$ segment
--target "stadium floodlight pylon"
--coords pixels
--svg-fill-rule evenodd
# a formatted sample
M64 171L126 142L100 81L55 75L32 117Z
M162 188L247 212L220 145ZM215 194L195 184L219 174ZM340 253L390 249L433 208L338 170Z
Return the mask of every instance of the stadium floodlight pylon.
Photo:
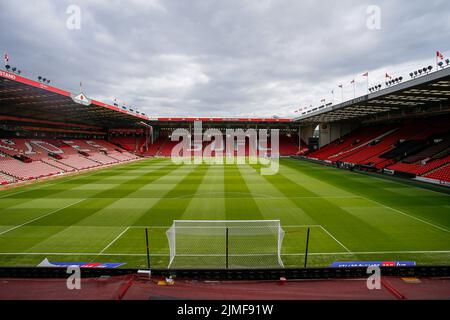
M259 268L263 269L272 268L285 268L281 256L282 244L285 232L282 228L279 220L174 220L172 225L166 232L169 244L170 256L168 268L191 268L195 269L204 268L216 269L233 268Z

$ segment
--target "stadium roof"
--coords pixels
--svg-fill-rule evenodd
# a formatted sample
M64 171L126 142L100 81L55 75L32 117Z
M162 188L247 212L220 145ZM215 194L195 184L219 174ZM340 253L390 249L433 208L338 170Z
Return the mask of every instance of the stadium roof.
M31 80L13 73L0 70L0 103L2 107L0 112L0 116L10 116L53 122L62 122L101 127L132 125L148 118L142 115L97 101L89 99L83 95L76 96L71 93L43 83Z
M171 123L200 121L222 123L243 122L258 123L262 122L271 123L285 123L292 122L292 119L269 118L213 118L209 117L195 118L168 117L162 118L157 117L151 118L132 109L125 109L115 105L111 105L91 99L80 93L74 94L40 82L35 81L7 71L0 70L0 101L1 107L0 120L20 121L22 119L27 120L34 120L50 124L63 123L78 124L82 127L92 126L98 129L103 127L112 128L121 128L139 126L142 122L150 124L166 124Z
M299 117L293 120L306 124L312 123L341 121L348 120L360 120L387 114L393 115L397 114L416 113L438 109L441 111L450 111L450 104L448 103L450 98L450 68L446 68L432 73L390 86L375 92L335 105L322 106L304 113Z

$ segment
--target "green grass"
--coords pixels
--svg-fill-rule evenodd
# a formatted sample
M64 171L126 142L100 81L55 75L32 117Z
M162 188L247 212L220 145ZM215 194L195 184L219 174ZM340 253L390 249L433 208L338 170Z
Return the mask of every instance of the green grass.
M168 159L149 159L102 170L21 187L0 192L0 266L36 265L46 257L51 261L124 262L126 267L146 267L144 228L149 227L151 262L154 267L166 268L169 261L166 231L174 220L261 220L280 219L285 233L282 250L284 266L289 267L303 266L307 226L311 229L310 247L308 261L309 266L327 266L334 261L363 260L413 260L420 264L450 264L450 195L416 187L399 182L345 171L293 159L281 159L279 174L271 176L263 176L259 174L260 165L175 165ZM197 264L201 267L224 263L224 257L205 257L194 262L188 256L185 264ZM242 248L230 248L230 253L239 253ZM265 263L264 258L250 257L259 261L259 265ZM206 238L203 242L206 249L209 243Z

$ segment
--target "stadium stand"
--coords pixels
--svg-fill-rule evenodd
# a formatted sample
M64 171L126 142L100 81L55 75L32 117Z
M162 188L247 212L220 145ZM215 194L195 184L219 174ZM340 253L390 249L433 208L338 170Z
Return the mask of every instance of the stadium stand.
M85 140L77 139L73 140L41 139L9 138L11 139L0 139L0 184L4 185L19 181L25 181L82 170L104 166L132 160L140 158L106 141L98 140Z
M153 144L150 144L147 150L141 153L144 156L154 156L167 157L171 156L172 150L174 146L179 142L170 140L170 135L162 135L155 140ZM298 154L301 152L306 152L308 149L305 142L302 140L302 147L300 151L298 143L298 137L285 135L280 135L279 146L279 152L280 156L289 156ZM247 157L250 153L249 146L249 142L247 138L247 142L245 148L245 154ZM202 147L203 153L206 147L210 146L213 142L203 142ZM269 139L267 149L270 150L270 141ZM195 150L194 141L192 141L193 150ZM224 146L223 152L226 153L226 146ZM215 155L214 150L211 155ZM237 155L237 151L235 151L235 155ZM235 148L235 150L237 146L237 142ZM215 147L216 149L219 147Z
M442 119L417 119L395 124L361 127L317 150L309 153L307 157L333 163L345 163L353 165L371 166L377 169L386 169L410 174L416 176L422 176L433 179L448 181L448 168L450 149L450 135L446 117Z
M298 140L298 136L297 138L292 136L285 135L281 135L280 137L279 146L279 151L281 156L285 156L294 155L300 152L299 147ZM302 144L306 146L306 144L302 143Z
M447 163L441 167L425 175L425 177L442 181L450 181L450 163ZM449 162L450 161L448 158L447 160L449 160L446 162Z
M397 130L391 126L370 126L372 127L361 128L357 129L349 134L307 155L311 158L315 158L320 160L339 161L346 157L359 152L366 147L371 142L384 137Z
M124 149L131 152L136 152L139 150L139 146L141 146L144 142L145 141L141 138L129 137L115 137L111 139L111 143L112 142Z
M15 178L19 180L30 180L58 174L63 173L63 170L51 166L43 162L39 161L34 161L30 163L26 163L9 157L5 156L0 158L0 172L6 174Z

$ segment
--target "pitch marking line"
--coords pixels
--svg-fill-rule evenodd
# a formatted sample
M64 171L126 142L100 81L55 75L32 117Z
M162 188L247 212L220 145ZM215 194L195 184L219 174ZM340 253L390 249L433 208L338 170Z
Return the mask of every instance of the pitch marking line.
M353 252L349 253L345 252L335 252L313 253L308 253L308 255L314 255L318 256L325 255L362 255L385 254L450 254L450 250L445 250L439 251L383 251L361 252ZM59 255L63 256L95 256L99 255L104 256L146 256L145 253L103 253L102 254L96 253L60 253L52 252L48 253L42 252L29 252L17 253L8 252L4 253L0 253L0 256L17 255L51 255L55 256ZM298 256L305 255L305 253L283 253L282 256ZM165 254L149 254L152 256L169 256L169 254ZM265 254L256 254L258 256ZM190 255L193 256L201 256L199 255ZM209 257L213 255L208 254ZM267 255L273 255L272 253Z
M61 208L56 209L46 214L42 215L38 217L16 226L13 227L2 232L0 232L0 236L14 230L31 223L35 221L39 220L50 215L58 212L72 206L77 204L87 199L82 199L74 203L68 205Z
M416 220L429 225L440 230L445 232L450 233L450 230L448 230L444 228L427 221L416 217L399 210L385 205L377 201L369 199L370 198L361 197L367 200L377 204L391 210L400 214Z
M113 244L124 234L131 228L129 227L127 227L115 238L101 251L100 252L99 254L102 254Z
M128 228L135 229L139 229L148 228L150 232L151 230L152 229L168 229L172 227L172 225L168 225L166 226L131 226ZM310 227L312 228L314 227L319 228L322 226L318 225L288 225L286 226L281 226L282 230L284 228L306 228ZM194 226L190 227L184 227L184 228L204 228L206 227L198 226ZM214 226L208 226L208 228L222 228L225 226L212 227ZM211 222L218 221L216 220L211 220ZM254 226L257 227L262 227L260 226ZM182 226L178 228L183 228ZM247 220L243 220L241 221L245 221Z
M349 253L353 253L345 246L335 237L327 230L321 225L320 224L320 229L321 227L324 232L325 232L332 238L342 247Z
M370 201L379 205L386 208L398 213L416 220L429 225L442 231L450 233L450 230L448 230L442 227L436 225L432 223L427 221L408 214L404 212L399 210L385 205L379 202L360 195L357 197L359 197L368 201ZM396 183L398 183L406 186L410 186L399 182ZM377 179L382 179L378 177L377 177L373 177Z

